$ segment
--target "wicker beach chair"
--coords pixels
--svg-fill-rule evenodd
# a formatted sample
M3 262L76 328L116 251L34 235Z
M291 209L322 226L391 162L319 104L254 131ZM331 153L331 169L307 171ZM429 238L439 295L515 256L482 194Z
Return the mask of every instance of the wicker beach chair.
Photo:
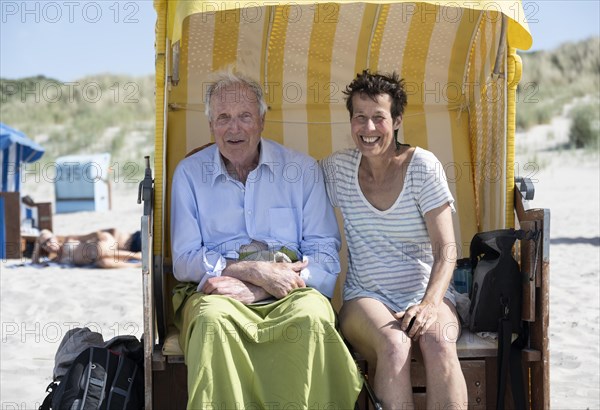
M532 42L521 1L437 2L412 2L398 1L326 2L317 0L273 3L261 1L213 2L185 0L156 0L156 110L155 153L139 192L145 204L142 220L143 245L144 321L146 409L183 409L186 405L186 370L173 321L171 290L176 283L171 271L169 225L170 182L177 163L192 149L211 142L203 102L204 84L211 72L230 66L259 80L264 86L269 107L263 136L320 159L339 149L353 146L342 90L363 69L388 72L396 71L406 80L409 101L399 135L403 142L432 150L444 166L457 206L454 225L460 256L467 257L470 240L476 232L515 226L541 232L535 241L521 241L514 253L531 279L524 282L523 319L530 329L528 342L522 358L528 405L533 410L549 408L548 296L549 280L549 210L529 209L533 188L526 175L520 175L514 164L516 88L521 76L521 63L515 49L528 49ZM496 395L497 344L464 329L457 349L468 387L470 408L495 408ZM426 389L423 364L417 351L413 357L412 374L415 405L423 407ZM334 307L340 308L344 269L340 275ZM363 396L358 406L366 408L368 400Z

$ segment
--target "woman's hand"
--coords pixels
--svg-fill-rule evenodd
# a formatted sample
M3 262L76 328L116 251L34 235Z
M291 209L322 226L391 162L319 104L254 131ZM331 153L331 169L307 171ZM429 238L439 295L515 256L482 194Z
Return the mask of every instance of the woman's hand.
M395 318L400 322L400 327L411 339L416 340L421 336L437 321L438 313L438 305L431 302L422 301L420 304L411 306L405 311L394 314Z

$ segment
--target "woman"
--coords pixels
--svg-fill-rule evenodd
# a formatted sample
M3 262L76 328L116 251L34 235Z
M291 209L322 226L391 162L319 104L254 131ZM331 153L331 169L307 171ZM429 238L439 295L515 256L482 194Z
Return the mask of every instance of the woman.
M344 303L340 313L341 331L355 349L367 359L375 391L386 409L410 408L413 403L410 370L411 348L417 343L423 355L427 380L427 408L467 408L466 385L457 356L455 343L461 331L452 295L448 290L456 258L456 253L451 215L454 202L439 162L430 151L397 143L397 134L407 100L402 81L396 74L386 75L363 71L345 90L347 107L350 114L351 132L356 148L338 152L323 161L329 197L333 205L341 207L349 251L349 269L344 289Z
M140 233L129 234L121 232L115 229L108 229L84 235L57 236L48 230L42 230L35 243L32 258L33 263L41 263L43 258L59 263L80 266L92 264L99 268L115 268L129 266L136 266L135 262L141 261Z

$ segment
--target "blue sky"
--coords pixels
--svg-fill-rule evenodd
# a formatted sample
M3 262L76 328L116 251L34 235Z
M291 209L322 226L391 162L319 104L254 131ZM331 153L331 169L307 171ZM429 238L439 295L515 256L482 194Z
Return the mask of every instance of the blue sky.
M154 30L155 14L151 0L136 1L118 0L75 1L0 0L0 77L12 79L41 74L62 81L72 81L87 75L108 72L120 74L140 75L151 74L154 70ZM576 41L593 36L600 36L600 0L581 0L571 1L543 0L539 1L523 1L525 13L530 22L530 28L534 38L533 50L551 49L567 41Z

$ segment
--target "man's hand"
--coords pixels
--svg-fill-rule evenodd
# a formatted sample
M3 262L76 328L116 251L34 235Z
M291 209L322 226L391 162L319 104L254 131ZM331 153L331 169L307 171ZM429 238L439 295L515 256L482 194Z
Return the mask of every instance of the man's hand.
M299 261L294 263L276 262L250 261L229 262L227 268L223 271L222 276L230 276L240 280L257 286L263 289L271 295L279 299L286 296L293 290L297 288L306 287L304 280L300 277L300 273L308 264L308 262Z
M308 264L308 262L299 261L292 263L280 262L276 263L270 262L260 262L260 266L263 279L262 286L268 293L279 299L286 297L293 289L306 287L304 280L300 277L300 273Z
M201 291L206 294L227 296L246 304L257 302L269 298L270 294L260 287L229 276L221 276L208 279Z

